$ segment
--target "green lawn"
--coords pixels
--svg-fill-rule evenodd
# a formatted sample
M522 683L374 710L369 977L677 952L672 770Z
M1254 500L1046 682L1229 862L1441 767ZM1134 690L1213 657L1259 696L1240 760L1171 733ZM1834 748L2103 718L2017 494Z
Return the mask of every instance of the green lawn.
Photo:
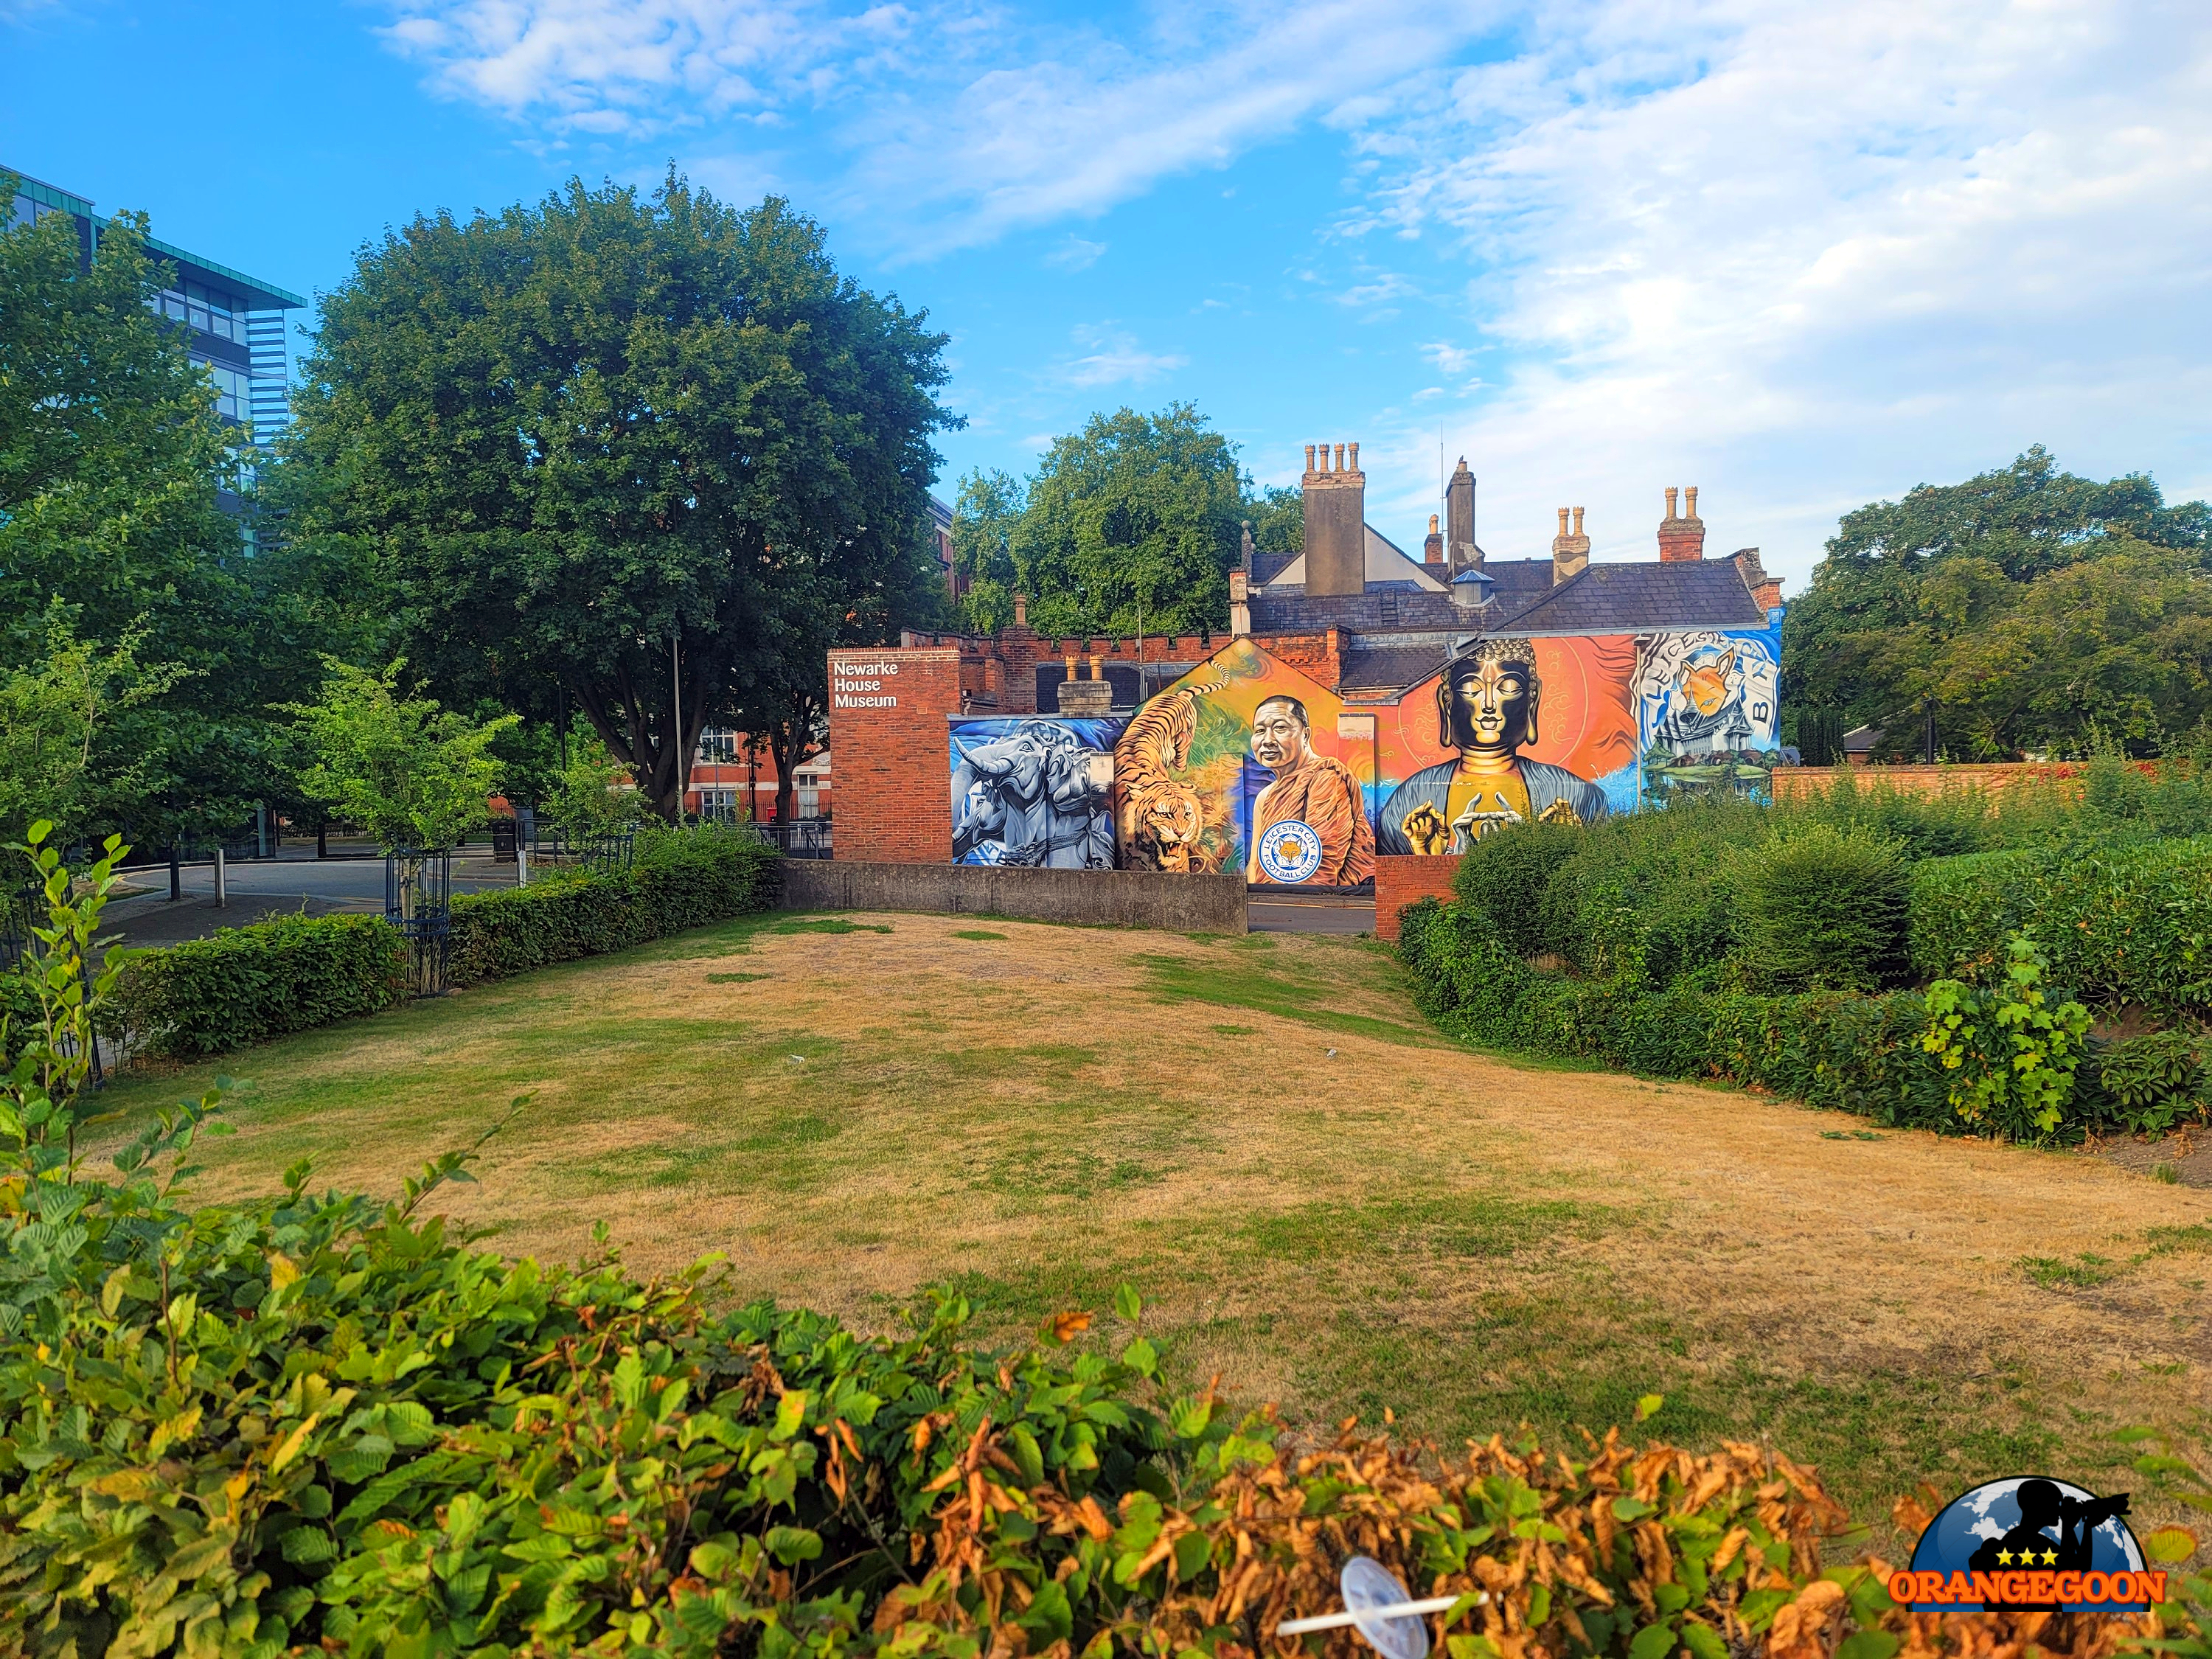
M1444 1042L1410 1007L1389 956L1368 941L1262 935L1233 939L906 916L753 919L288 1041L224 1063L244 1083L201 1191L210 1199L271 1188L288 1164L312 1158L320 1182L379 1192L531 1097L451 1206L504 1251L577 1255L600 1219L644 1270L722 1252L732 1295L772 1294L881 1325L933 1283L956 1286L988 1330L1010 1338L1066 1307L1102 1307L1122 1279L1146 1291L1176 1370L1313 1423L1383 1412L1448 1442L1530 1421L1550 1433L1628 1419L1639 1395L1664 1394L1655 1431L1692 1443L1761 1437L1826 1468L1841 1495L1871 1517L1899 1492L2035 1468L2096 1482L2118 1464L2102 1432L2129 1420L2179 1422L2202 1396L2208 1233L2201 1196L2087 1159L1897 1133L1861 1139L1851 1121L1721 1091L1498 1061ZM129 1112L204 1084L212 1066L120 1084L109 1101Z

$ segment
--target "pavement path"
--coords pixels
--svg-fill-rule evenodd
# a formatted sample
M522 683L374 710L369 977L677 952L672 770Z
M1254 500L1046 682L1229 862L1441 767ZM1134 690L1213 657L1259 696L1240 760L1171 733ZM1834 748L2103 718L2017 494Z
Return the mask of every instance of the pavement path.
M181 869L183 897L172 901L166 866L126 871L127 884L140 891L111 901L102 920L106 930L120 934L122 943L133 947L161 946L208 936L218 930L287 915L380 914L384 906L385 864L380 857L314 859L310 849L302 856L229 863L226 871L227 906L217 908L212 863L185 864ZM514 864L474 850L453 860L453 884L455 893L514 885Z

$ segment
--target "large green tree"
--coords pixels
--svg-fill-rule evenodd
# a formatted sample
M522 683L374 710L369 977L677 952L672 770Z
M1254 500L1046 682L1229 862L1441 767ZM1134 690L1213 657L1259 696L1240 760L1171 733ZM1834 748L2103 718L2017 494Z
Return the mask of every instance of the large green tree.
M128 641L135 663L161 666L147 696L117 699L94 725L91 747L73 781L65 834L76 837L118 828L142 846L233 829L253 803L281 791L281 723L268 706L302 694L319 678L319 651L343 644L361 611L349 602L349 573L319 553L267 538L257 552L217 503L217 486L245 487L246 434L219 418L210 381L190 360L184 330L147 308L170 274L147 254L143 217L119 215L103 229L89 264L82 263L76 220L52 214L0 223L0 669L38 679L52 653L55 621L95 662ZM0 174L0 204L14 199L14 179Z
M1933 700L1942 750L1960 759L2010 758L2024 752L2079 753L2101 739L2148 752L2212 715L2212 510L2201 501L2167 506L2153 480L2138 473L2100 483L2063 472L2039 446L2007 466L1952 486L1919 485L1899 501L1874 503L1844 515L1807 593L1788 610L1783 675L1791 706L1838 709L1847 723L1882 726L1889 753L1911 753L1922 740L1921 711Z
M1224 626L1227 614L1227 574L1239 558L1242 520L1249 516L1234 447L1187 402L1147 416L1127 408L1093 416L1080 433L1056 439L1025 484L1004 473L973 473L963 482L956 507L954 563L969 584L962 603L968 625L987 630L1011 620L1012 592L1029 596L1030 625L1047 634L1200 632Z
M672 174L655 194L572 183L540 204L467 220L424 216L360 252L352 277L325 301L292 453L314 476L303 532L363 547L392 592L400 647L453 704L489 694L532 712L557 684L662 815L679 810L681 764L704 727L822 703L826 650L852 633L888 637L904 615L928 613L934 577L921 528L935 462L929 435L951 422L935 400L945 340L914 313L839 276L820 228L778 198L736 211Z

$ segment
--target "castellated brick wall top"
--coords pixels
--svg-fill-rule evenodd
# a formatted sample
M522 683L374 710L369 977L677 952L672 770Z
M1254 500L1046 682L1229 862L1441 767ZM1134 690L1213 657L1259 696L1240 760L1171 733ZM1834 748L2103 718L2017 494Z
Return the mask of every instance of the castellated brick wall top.
M833 847L835 859L892 863L945 863L951 858L948 718L960 708L961 653L956 647L859 647L830 653L830 740L837 789Z

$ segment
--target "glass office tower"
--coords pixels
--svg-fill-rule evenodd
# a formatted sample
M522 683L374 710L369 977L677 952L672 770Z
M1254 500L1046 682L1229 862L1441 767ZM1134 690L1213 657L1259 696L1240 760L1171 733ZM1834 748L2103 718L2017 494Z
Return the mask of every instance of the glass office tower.
M284 313L307 306L304 297L151 236L146 244L149 256L167 263L173 271L173 283L149 304L188 330L191 360L207 368L215 382L219 412L240 428L241 441L266 445L281 432L289 417L289 379ZM75 222L82 260L88 263L106 222L89 200L20 174L11 216L35 221L52 213L67 213ZM239 497L226 490L222 495L226 510L239 511Z

